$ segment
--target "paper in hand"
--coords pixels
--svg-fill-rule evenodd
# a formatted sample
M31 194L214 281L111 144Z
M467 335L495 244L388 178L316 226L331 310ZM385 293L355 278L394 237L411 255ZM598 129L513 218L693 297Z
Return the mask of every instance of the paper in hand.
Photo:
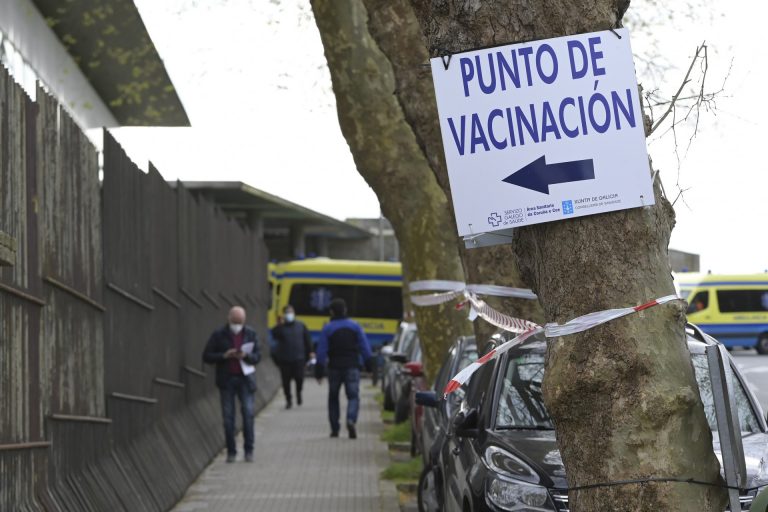
M255 372L255 366L247 363L242 359L238 362L240 362L241 368L244 375L249 375ZM242 344L241 351L247 354L251 354L253 350L254 346L254 342L250 342Z

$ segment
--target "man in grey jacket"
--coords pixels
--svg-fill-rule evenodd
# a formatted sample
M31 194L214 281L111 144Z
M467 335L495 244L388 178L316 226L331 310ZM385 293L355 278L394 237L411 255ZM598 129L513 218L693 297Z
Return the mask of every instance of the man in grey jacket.
M298 405L302 405L302 390L305 364L313 357L312 350L312 344L310 334L306 326L295 318L295 310L290 304L283 309L283 321L272 330L273 345L272 354L274 361L280 368L287 409L292 408L291 381L296 380L296 400Z

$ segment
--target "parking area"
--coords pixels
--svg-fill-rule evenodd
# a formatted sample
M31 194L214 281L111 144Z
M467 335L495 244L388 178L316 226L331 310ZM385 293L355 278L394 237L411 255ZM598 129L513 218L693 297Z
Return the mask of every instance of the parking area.
M393 483L380 480L380 472L389 462L386 445L379 438L383 426L379 416L379 409L374 399L375 390L365 378L361 383L361 405L358 426L358 440L347 439L344 429L338 439L330 439L326 410L327 380L320 386L312 379L305 381L304 404L285 411L282 393L278 394L256 419L255 463L242 462L242 441L238 439L238 460L227 465L223 451L189 489L184 497L173 510L177 512L278 510L286 512L311 510L319 512L370 511L393 512L399 510L396 491ZM223 436L223 431L210 434Z

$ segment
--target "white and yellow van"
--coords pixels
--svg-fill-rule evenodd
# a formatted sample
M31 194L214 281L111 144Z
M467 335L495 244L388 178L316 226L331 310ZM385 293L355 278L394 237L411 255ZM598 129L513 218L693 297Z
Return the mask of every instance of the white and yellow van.
M402 269L400 263L368 261L336 260L325 258L308 259L275 264L269 268L272 292L271 308L268 315L269 327L275 327L287 303L293 306L297 318L306 324L315 343L324 324L329 321L329 304L332 299L339 297L346 301L350 317L361 324L372 347L378 347L390 341L395 333L403 315L402 290Z
M687 300L688 304L687 316L689 321L699 326L703 331L719 340L727 347L743 346L749 348L756 348L759 353L768 355L768 274L724 275L689 273L680 273L675 275L676 283L680 296Z

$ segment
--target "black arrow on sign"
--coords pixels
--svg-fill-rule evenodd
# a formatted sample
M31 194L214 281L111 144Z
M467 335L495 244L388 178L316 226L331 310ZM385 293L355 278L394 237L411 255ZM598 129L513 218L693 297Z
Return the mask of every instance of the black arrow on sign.
M541 156L514 173L503 179L502 181L542 193L549 194L549 185L595 179L593 159L571 161L552 164L546 164L545 156Z

